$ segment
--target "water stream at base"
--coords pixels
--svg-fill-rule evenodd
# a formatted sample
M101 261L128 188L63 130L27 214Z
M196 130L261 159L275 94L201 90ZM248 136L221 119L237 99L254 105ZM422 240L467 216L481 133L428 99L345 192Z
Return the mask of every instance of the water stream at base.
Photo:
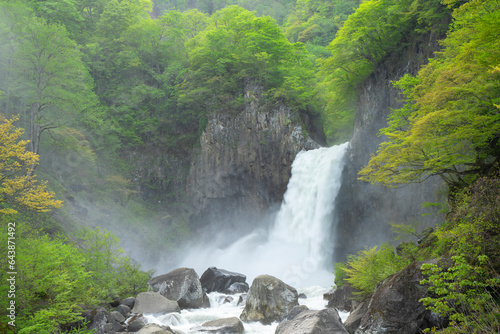
M237 240L225 248L211 248L205 245L192 249L181 266L194 268L200 276L208 267L212 266L245 274L249 285L257 275L268 274L277 277L306 295L308 299L300 299L299 303L318 310L326 307L326 303L323 299L323 293L329 290L333 282L331 258L332 257L331 226L334 219L333 207L340 185L344 154L348 143L332 147L300 152L292 164L292 175L284 199L273 226L269 231L258 230ZM239 295L234 295L231 303L220 303L220 293L212 293L208 295L212 305L209 309L184 310L179 314L172 314L160 317L147 316L147 321L170 326L172 329L188 334L199 332L195 329L206 321L234 316L238 318L243 309L243 305L237 306ZM277 324L265 326L258 323L245 323L245 333L274 333ZM347 314L340 314L344 319Z

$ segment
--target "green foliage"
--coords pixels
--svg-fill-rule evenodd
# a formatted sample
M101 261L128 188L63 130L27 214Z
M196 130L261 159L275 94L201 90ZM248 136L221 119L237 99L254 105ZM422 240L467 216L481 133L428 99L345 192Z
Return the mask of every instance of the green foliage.
M51 238L36 231L29 231L27 226L19 221L17 216L12 218L10 222L16 223L16 261L17 268L15 301L16 299L16 322L21 329L20 333L53 333L61 325L84 319L81 315L83 309L78 305L92 305L97 302L95 298L95 286L90 282L91 273L85 269L83 256L74 246L61 237ZM7 221L2 218L2 235L7 235ZM2 281L5 282L8 269L2 268ZM6 242L2 244L2 254L7 251L3 249ZM7 302L6 298L2 298L2 303Z
M295 42L310 43L315 45L326 46L334 39L337 32L342 26L350 14L354 13L355 9L359 6L360 1L356 0L337 0L333 1L317 0L298 0L293 12L288 17L284 26L284 32L288 39Z
M92 80L81 59L81 54L75 42L69 38L67 31L63 26L49 23L42 18L35 17L31 12L22 16L18 14L18 10L24 6L17 1L12 4L1 3L2 10L9 11L11 15L5 24L11 41L9 50L7 67L9 80L4 83L7 94L4 104L4 112L9 113L20 114L30 140L30 150L38 154L41 135L51 129L57 128L70 123L75 124L84 124L91 127L100 121L101 116L95 108L97 101L96 97L92 90Z
M336 278L345 277L342 279L358 290L357 294L360 299L364 298L373 293L377 284L389 276L400 270L410 263L409 259L400 258L394 251L394 247L388 244L383 244L379 250L377 246L369 249L359 251L357 255L350 255L345 265L336 265Z
M335 278L334 282L336 287L339 288L345 284L346 282L347 274L348 273L344 270L347 269L346 263L338 262L334 264L334 274Z
M98 228L77 232L77 245L66 238L58 235L51 237L31 227L30 220L41 218L18 214L13 216L1 216L0 227L3 236L8 235L8 226L15 226L16 246L16 266L17 270L15 298L16 302L16 323L20 329L19 333L54 333L68 330L71 324L84 320L83 314L88 307L94 307L99 303L103 302L116 295L122 297L136 294L146 290L146 282L150 279L150 275L139 270L138 264L122 254L116 237L105 231L101 232ZM1 264L1 278L4 283L8 277L7 261ZM7 242L1 242L0 253L7 259ZM1 298L2 314L7 308L8 298ZM7 297L7 284L1 284L0 292ZM84 329L73 329L72 333L86 333Z
M250 11L255 11L257 16L270 16L280 24L293 8L295 4L295 0L276 0L272 1L264 0L189 0L157 0L156 5L158 9L158 15L159 15L170 10L178 10L182 12L194 9L211 15L217 11L232 5L236 5Z
M269 97L283 99L293 107L304 109L311 105L311 99L314 95L312 88L314 84L312 67L306 56L306 52L303 45L289 43L275 22L269 17L256 17L253 13L236 6L231 6L215 13L212 17L212 24L204 31L190 41L188 49L190 61L190 67L186 80L182 86L180 101L184 110L192 110L202 115L215 109L229 110L243 102L240 97L247 83L256 82L263 85Z
M139 264L124 254L123 250L119 246L119 241L117 237L109 232L96 227L95 229L83 229L76 232L73 237L84 258L86 269L93 273L89 280L98 290L95 294L104 300L114 296L121 296L136 295L140 292L146 291L146 283L150 278L150 274L141 271Z
M498 110L498 91L500 84L499 54L500 40L496 33L500 28L500 13L497 2L486 0L466 4L455 11L454 29L443 42L445 49L439 55L420 71L417 78L405 77L396 84L404 90L407 99L405 106L392 114L389 126L381 131L389 140L381 144L377 154L360 173L362 180L393 186L401 183L420 182L433 175L440 175L452 188L460 188L470 184L480 175L491 173L496 167L500 154L500 114Z
M357 100L356 91L357 86L367 78L388 55L397 55L413 39L420 33L429 29L437 30L446 24L443 20L447 15L447 11L437 2L432 0L422 1L369 0L362 3L354 14L350 15L336 35L335 39L328 46L333 55L321 63L320 72L322 79L322 92L327 102L324 113L324 117L327 121L325 131L330 141L348 140L344 135L340 136L339 131L348 126L352 127L354 108ZM337 119L343 120L337 124Z
M497 245L500 240L500 179L496 178L487 178L483 177L470 186L454 196L454 205L452 210L448 215L447 223L435 233L437 239L436 246L441 255L462 255L472 262L479 256L484 255L488 256L493 264L494 268L500 268L500 252Z
M430 284L429 289L430 295L419 300L430 310L444 316L448 316L451 321L450 327L443 329L438 333L492 333L500 331L500 306L494 295L500 284L500 280L497 273L491 271L487 256L482 255L477 258L476 264L470 264L464 256L457 256L453 257L454 264L447 271L443 271L434 264L423 264L421 269L428 278L421 281L421 284Z

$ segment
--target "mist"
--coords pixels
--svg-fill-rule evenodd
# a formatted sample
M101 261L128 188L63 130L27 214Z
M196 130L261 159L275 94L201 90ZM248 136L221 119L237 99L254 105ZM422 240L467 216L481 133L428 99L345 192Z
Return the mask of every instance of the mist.
M269 213L266 219L267 225L263 227L259 226L259 222L246 222L257 226L256 230L235 238L235 230L222 230L211 236L202 235L176 254L180 256L177 267L192 267L200 275L211 266L241 273L247 276L247 281L251 282L256 276L264 274L272 275L297 288L316 285L329 286L333 284L333 265L330 261L334 252L331 237L332 224L335 220L333 209L336 196L340 187L340 178L343 165L343 157L347 144L299 153L292 166L292 175L279 211ZM166 272L174 268L159 262L158 269L159 273Z

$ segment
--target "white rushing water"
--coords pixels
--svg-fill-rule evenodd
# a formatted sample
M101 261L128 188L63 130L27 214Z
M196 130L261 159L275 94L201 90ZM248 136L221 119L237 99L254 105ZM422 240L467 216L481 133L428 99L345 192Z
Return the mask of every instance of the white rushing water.
M341 145L299 152L292 165L292 175L284 199L273 226L269 231L258 230L237 240L227 247L219 248L204 245L192 250L181 266L194 268L200 276L207 268L212 266L245 274L249 285L257 275L267 274L277 277L309 296L299 301L311 309L323 309L326 305L322 296L333 284L333 267L331 262L333 246L330 239L333 217L333 206L340 186L344 154L347 147L347 143ZM157 318L149 316L148 321L171 326L175 329L184 333L197 333L196 328L206 321L234 316L239 317L243 309L243 305L237 305L239 295L233 296L233 303L220 304L220 294L210 293L212 307L208 309L192 310L184 310L178 315L169 315ZM277 324L266 326L256 323L245 323L245 333L273 333Z

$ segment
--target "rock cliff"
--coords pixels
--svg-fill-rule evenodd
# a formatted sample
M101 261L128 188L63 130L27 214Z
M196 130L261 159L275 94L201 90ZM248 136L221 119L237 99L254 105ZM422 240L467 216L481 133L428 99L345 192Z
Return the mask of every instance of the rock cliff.
M337 198L336 211L338 219L335 233L335 260L342 261L346 254L353 253L367 245L371 246L389 240L390 223L417 223L424 227L435 224L440 218L436 215L422 216L427 211L422 208L423 202L439 202L443 200L438 194L443 185L440 179L434 178L420 184L412 184L396 189L390 189L383 186L371 184L357 180L359 170L367 164L371 154L375 153L380 143L387 139L378 135L379 130L387 125L387 118L391 110L402 106L398 99L399 91L391 84L407 73L415 75L439 47L435 36L429 35L418 41L414 41L399 54L394 54L377 67L376 71L359 87L353 135L346 156L347 161L342 176L342 186Z
M259 221L269 208L280 203L290 177L291 165L298 152L319 147L319 144L311 139L307 131L307 119L302 118L282 103L266 103L262 95L262 89L256 85L247 85L244 94L245 102L241 112L216 112L210 115L207 125L200 139L200 146L192 161L188 182L188 193L199 214L194 220L194 226L205 226L215 221L220 226L225 223L229 226L242 224L249 221Z

